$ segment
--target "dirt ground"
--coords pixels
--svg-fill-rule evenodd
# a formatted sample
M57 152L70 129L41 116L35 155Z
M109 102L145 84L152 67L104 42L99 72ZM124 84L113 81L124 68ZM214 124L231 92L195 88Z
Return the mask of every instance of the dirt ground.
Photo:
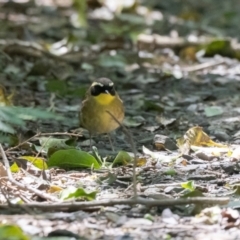
M114 204L94 206L84 210L67 208L58 209L50 199L46 199L41 193L57 198L60 190L75 187L97 192L94 201L107 201L133 198L133 162L114 167L103 167L97 170L52 168L44 171L46 178L40 170L26 168L21 171L12 174L16 181L42 192L37 194L28 189L21 189L11 183L4 167L0 168L1 181L0 208L0 224L17 224L30 239L162 239L187 240L240 239L239 191L240 175L239 159L240 125L240 99L239 94L240 68L237 35L240 31L233 31L232 26L239 27L234 14L230 22L218 21L213 17L208 19L200 10L213 6L211 1L204 1L201 6L188 1L188 5L181 4L170 11L167 3L160 5L150 1L152 5L144 5L148 10L137 4L128 9L122 9L113 13L107 4L103 6L96 5L96 1L88 1L88 15L84 17L85 8L75 3L74 8L69 1L45 1L5 2L0 1L0 82L6 90L6 95L13 93L12 105L44 109L65 117L65 121L58 121L53 118L45 120L28 121L26 127L17 127L16 134L19 140L19 147L2 144L10 165L20 157L26 156L47 158L39 141L39 134L67 140L73 137L77 147L89 152L89 136L87 132L79 128L78 115L81 101L92 81L100 77L107 77L114 81L117 90L124 103L125 109L125 119L124 124L133 137L133 142L137 150L137 165L136 170L137 194L141 199L165 201L165 205L123 204ZM109 162L114 160L119 151L124 151L133 156L133 148L122 128L112 134L115 149L114 153L106 135L94 136L93 142L102 158ZM192 139L197 140L191 128L200 126L213 142L200 141L197 147L193 147ZM197 204L177 204L170 201L189 198L205 198ZM52 204L52 209L46 210L29 206L33 203ZM185 136L184 144L177 145L177 139ZM233 9L228 6L224 9L232 13ZM191 147L185 149L189 139ZM81 200L69 199L68 203ZM190 37L195 38L196 42L189 41ZM26 207L17 204L24 201ZM221 202L221 198L227 198L226 202ZM217 200L207 202L206 198ZM213 50L212 41L217 49ZM25 141L31 145L21 144Z

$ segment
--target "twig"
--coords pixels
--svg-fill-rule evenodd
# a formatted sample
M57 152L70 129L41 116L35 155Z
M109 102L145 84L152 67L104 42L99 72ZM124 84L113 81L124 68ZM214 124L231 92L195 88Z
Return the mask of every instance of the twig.
M189 72L193 72L203 70L207 68L213 67L224 63L225 62L224 58L223 60L217 61L212 61L203 63L193 66L191 66L183 68L183 71Z
M31 192L44 199L55 202L59 202L60 200L50 195L33 188L29 186L27 186L18 182L13 178L10 168L9 162L1 144L0 145L0 151L2 156L3 162L5 166L9 181L20 188L20 189L27 190Z
M56 135L54 136L63 135L75 137L79 137L83 135L73 133L61 132L56 132L54 133L38 133L26 140L22 142L17 145L6 150L6 154L7 153L13 150L18 148L31 140L32 140L38 137L43 136L52 136Z
M163 183L161 184L156 184L144 186L141 186L141 190L145 190L151 188L158 188L171 187L169 186L174 187L181 187L181 183Z
M6 151L6 153L18 148L31 140L32 140L36 137L40 135L38 134L37 134L32 137L24 141L13 147L8 148Z
M79 137L82 136L79 132L79 134L64 132L56 132L54 133L39 133L39 136L51 136L51 135L53 136L56 135L54 136L58 135L62 135Z
M0 52L7 60L12 62L13 60L8 54L1 50L0 51Z
M124 133L125 133L129 140L129 142L131 146L134 156L133 173L133 186L134 194L134 198L137 198L137 191L136 174L137 158L137 153L135 143L134 143L132 135L128 129L120 122L116 118L111 112L107 110L106 112L120 125L118 126L121 126Z
M10 208L11 205L11 202L7 196L7 194L5 190L2 185L2 181L0 184L0 188L1 192L4 197L6 201Z
M9 207L10 208L15 206L15 204L11 203L11 202L7 196L6 192L5 191L1 186L0 189L1 187L1 192L2 194L5 198ZM23 209L24 211L31 215L35 215L35 212L31 209L29 208L25 205L19 205L19 208Z
M32 208L37 209L44 211L71 211L87 209L91 209L95 207L109 206L120 205L132 205L139 204L144 205L150 207L158 206L159 207L168 207L178 205L198 204L217 205L225 205L229 203L229 198L223 197L225 198L219 198L201 197L182 199L178 199L156 200L151 200L137 197L139 198L112 200L91 201L89 202L75 202L53 203L33 203L25 204L28 208ZM0 209L6 209L8 205L4 204L5 205L0 205ZM17 207L19 204L14 205Z

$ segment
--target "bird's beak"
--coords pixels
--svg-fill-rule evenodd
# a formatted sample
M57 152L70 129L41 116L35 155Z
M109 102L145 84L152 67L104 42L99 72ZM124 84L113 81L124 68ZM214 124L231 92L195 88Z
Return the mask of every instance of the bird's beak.
M107 94L110 94L108 90L105 90L106 95Z

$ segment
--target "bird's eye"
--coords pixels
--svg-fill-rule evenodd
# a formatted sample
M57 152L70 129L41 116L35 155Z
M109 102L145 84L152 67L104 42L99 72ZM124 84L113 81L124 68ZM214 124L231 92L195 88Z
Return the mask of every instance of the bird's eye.
M96 96L103 92L103 87L99 85L94 85L96 86L92 86L91 89L91 95Z

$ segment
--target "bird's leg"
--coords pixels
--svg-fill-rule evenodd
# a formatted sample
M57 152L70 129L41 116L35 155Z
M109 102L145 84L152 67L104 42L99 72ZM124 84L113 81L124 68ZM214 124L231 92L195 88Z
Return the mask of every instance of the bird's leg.
M90 152L92 149L92 134L89 132L90 146Z
M109 141L113 152L115 152L115 151L111 137L111 134L110 133L106 134L108 135Z

